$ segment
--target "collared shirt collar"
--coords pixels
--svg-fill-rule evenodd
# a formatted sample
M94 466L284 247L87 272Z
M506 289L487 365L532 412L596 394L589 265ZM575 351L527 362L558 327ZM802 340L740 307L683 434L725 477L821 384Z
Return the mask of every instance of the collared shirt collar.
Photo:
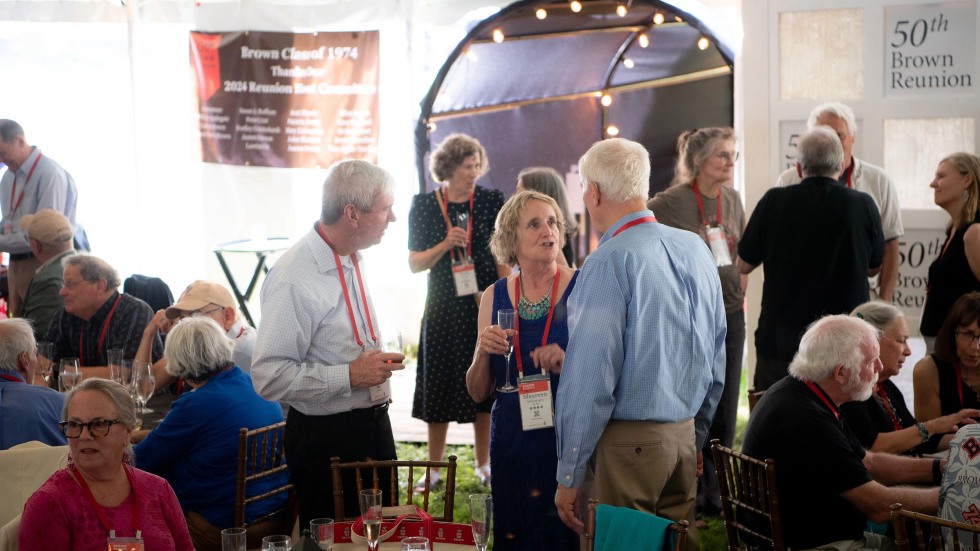
M319 272L326 273L337 270L336 263L333 257L333 251L320 236L315 226L307 236L307 239ZM341 264L346 267L352 267L351 256L341 256ZM362 260L363 256L359 250L354 253L359 263Z
M50 259L39 266L35 273L38 273L46 267L53 263L58 262L67 257L76 253L76 251L72 249L63 252Z
M599 242L599 247L614 236L617 230L626 224L632 221L645 216L654 216L654 213L648 209L637 211L622 217L609 228L607 230L603 235Z
M26 177L27 174L36 158L41 155L41 150L35 146L31 146L31 152L25 160L20 165L17 170L18 175Z
M24 376L18 371L10 371L0 370L0 372L8 376L15 377L21 381L26 382ZM0 379L0 383L4 382L5 379Z

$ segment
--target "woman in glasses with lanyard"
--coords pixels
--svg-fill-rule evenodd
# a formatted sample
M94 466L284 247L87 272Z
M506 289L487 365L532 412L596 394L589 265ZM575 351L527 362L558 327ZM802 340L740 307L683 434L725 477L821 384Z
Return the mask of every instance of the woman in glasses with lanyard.
M145 550L194 550L177 497L167 482L159 477L134 468L130 439L136 420L135 404L127 389L114 381L92 377L82 383L67 396L61 427L69 441L70 454L67 468L54 473L25 504L19 532L19 548L24 551L71 550L114 549Z

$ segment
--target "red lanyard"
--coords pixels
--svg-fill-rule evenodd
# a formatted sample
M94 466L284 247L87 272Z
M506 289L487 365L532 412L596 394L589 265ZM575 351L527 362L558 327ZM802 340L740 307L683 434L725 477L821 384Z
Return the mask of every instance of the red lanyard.
M474 198L475 192L470 194L469 201L469 207L468 226L467 230L468 234L467 253L468 257L472 258L472 241ZM447 228L447 234L453 227L448 215L448 200L442 195L442 189L437 189L435 193L442 214ZM455 261L454 247L450 251L451 259Z
M876 392L879 396L881 398L882 404L892 421L894 429L897 431L903 428L896 414L889 398L884 388L879 383L876 387Z
M840 419L839 411L838 410L820 388L812 382L807 381L805 384L827 407L837 420L839 423Z
M845 171L847 178L845 184L848 189L852 189L852 178L854 166L853 161ZM797 162L797 172L798 176L802 179L803 178L801 166Z
M333 254L338 272L338 275L344 296L351 326L357 345L363 348L364 344L359 334L347 285L346 280L340 258L318 224L316 224L316 230L319 235L328 246ZM350 254L361 296L364 312L372 341L377 343L378 339L374 331L370 312L366 298L366 291L362 279L356 255L356 253Z
M696 179L692 184L693 190L696 197L701 219L705 227L711 227L706 218L706 217L701 194ZM723 194L721 189L719 188L719 193L717 199L717 223L718 227L722 227L722 198Z
M242 336L242 335L245 331L246 328L243 324L242 326L238 332L238 333L235 338L236 340Z
M99 338L96 351L97 353L102 349L106 336L108 327L119 303L122 295L118 295L112 306L103 324ZM79 360L80 366L84 366L85 359L83 337L85 331L80 331L79 336Z
M963 386L963 380L962 376L961 367L959 364L954 364L955 371L956 375L957 385L957 389L960 402L960 408L965 407L964 403Z
M551 300L542 339L542 347L547 344L549 334L556 302L560 278L560 271L556 271L551 294ZM515 335L513 339L519 379L523 379L523 367L520 349L519 328L519 324L520 314L515 314ZM520 273L515 277L515 303L519 304L520 298Z
M649 216L645 216L631 221L625 224L618 229L613 235L614 238L624 231L634 226L645 223L656 222L656 217L651 215Z
M87 497L93 506L100 520L105 528L109 533L109 539L115 538L115 530L111 527L103 509L95 499L93 494L81 473L75 470L74 473L76 479L85 492ZM137 539L141 538L140 522L141 510L141 505L134 486L128 467L124 466L124 470L130 483L133 500L133 510L132 527Z
M13 217L14 213L18 210L23 200L27 185L37 166L42 156L40 152L29 170L20 194L15 203L14 199L17 186L17 171L14 171L14 177L10 197L11 210L9 211L8 216Z
M2 379L14 382L24 383L27 381L22 380L16 376L5 373L0 373L0 379Z

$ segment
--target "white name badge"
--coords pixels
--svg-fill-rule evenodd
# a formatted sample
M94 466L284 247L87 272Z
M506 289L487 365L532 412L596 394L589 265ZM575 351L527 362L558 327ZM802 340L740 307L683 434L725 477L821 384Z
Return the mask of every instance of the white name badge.
M476 294L479 290L475 272L475 265L471 262L454 262L452 266L454 282L457 296L464 296Z
M370 388L370 397L372 402L382 400L388 401L391 396L391 391L390 380L387 380L383 383Z
M531 430L554 427L554 419L552 405L552 395L549 376L545 374L537 376L524 378L518 384L519 398L523 430Z
M108 551L144 551L144 546L142 538L114 538L110 537L108 540Z
M715 227L706 228L706 232L709 246L715 260L717 267L723 267L731 265L732 261L727 236L723 228Z

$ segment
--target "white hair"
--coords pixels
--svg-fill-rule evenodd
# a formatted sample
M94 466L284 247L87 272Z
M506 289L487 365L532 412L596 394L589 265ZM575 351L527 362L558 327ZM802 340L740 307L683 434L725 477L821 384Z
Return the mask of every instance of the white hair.
M865 358L861 346L866 343L878 343L880 332L864 320L846 315L830 315L822 318L811 324L803 335L798 350L789 367L789 374L803 382L817 382L829 377L837 366L843 366L855 379Z
M818 105L814 108L810 114L807 124L808 129L813 129L820 126L817 122L820 117L826 115L832 115L842 120L846 123L848 130L852 135L856 135L857 131L857 125L855 115L852 109L848 106L839 102L829 102Z
M649 195L650 161L649 154L644 146L636 142L620 138L612 138L595 143L579 160L579 169L583 184L592 183L598 186L601 192L615 202L623 202L637 198L645 198Z
M174 376L187 379L193 382L202 382L232 363L232 354L234 343L226 334L214 319L203 316L196 316L184 319L168 333L165 346L164 355L167 362L167 372Z

